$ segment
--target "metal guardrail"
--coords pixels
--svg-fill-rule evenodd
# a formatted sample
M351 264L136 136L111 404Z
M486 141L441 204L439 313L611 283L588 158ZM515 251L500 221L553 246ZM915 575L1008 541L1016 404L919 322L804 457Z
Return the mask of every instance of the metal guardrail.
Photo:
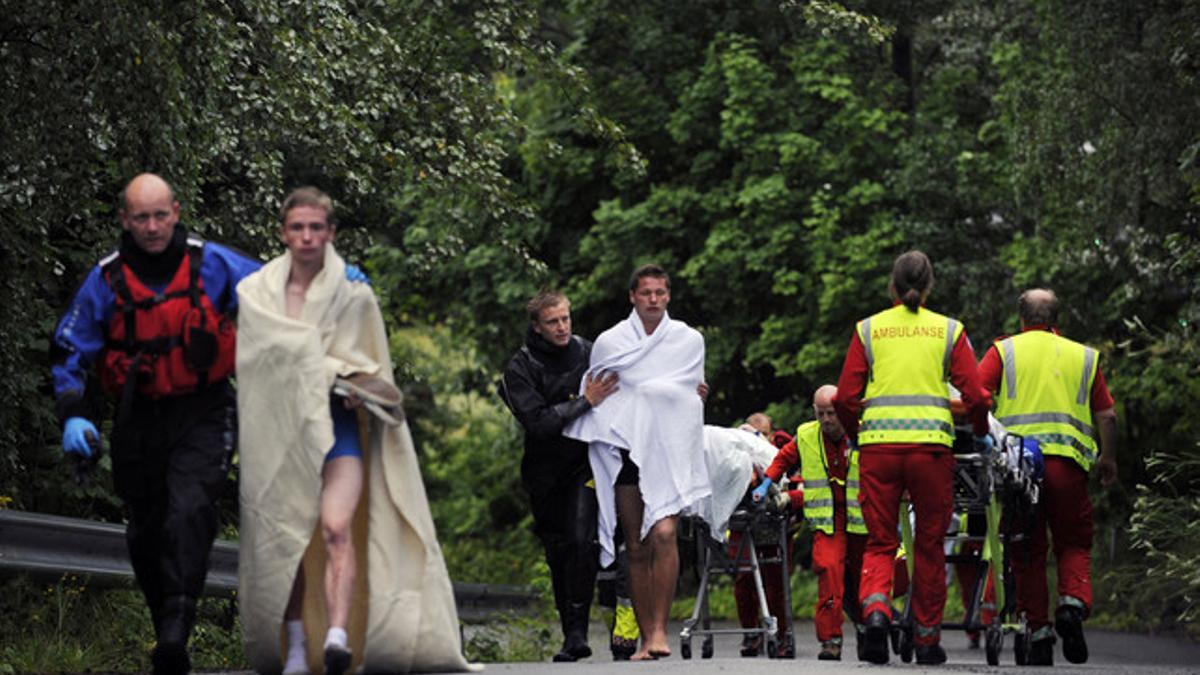
M0 509L0 574L21 572L44 578L60 578L65 574L87 577L93 585L132 587L134 578L125 543L125 528L121 525L43 514ZM517 612L529 610L538 597L530 587L453 582L453 587L460 618L471 621L480 620L499 612ZM217 540L213 546L204 593L210 596L234 598L238 585L238 544L227 540Z

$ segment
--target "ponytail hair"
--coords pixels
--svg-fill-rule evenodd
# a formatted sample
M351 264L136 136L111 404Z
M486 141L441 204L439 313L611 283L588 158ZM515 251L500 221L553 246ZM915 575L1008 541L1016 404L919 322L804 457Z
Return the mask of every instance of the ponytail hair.
M923 296L932 289L934 278L932 265L927 255L917 249L905 253L898 257L894 264L891 279L891 287L897 299L901 301L909 311L915 312L919 309Z

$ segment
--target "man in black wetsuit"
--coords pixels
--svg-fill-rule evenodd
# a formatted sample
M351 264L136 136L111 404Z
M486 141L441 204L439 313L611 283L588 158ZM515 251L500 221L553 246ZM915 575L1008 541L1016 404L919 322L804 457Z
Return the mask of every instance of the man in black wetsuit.
M592 654L587 642L588 617L598 565L596 542L597 504L588 457L588 444L560 435L565 425L601 402L617 388L617 375L588 379L582 397L578 392L589 362L592 343L571 333L570 303L562 293L545 290L535 295L526 306L531 322L524 345L514 354L503 375L502 392L510 409L525 431L525 451L521 467L522 479L531 499L535 532L544 547L564 637L563 647L553 660L567 663Z

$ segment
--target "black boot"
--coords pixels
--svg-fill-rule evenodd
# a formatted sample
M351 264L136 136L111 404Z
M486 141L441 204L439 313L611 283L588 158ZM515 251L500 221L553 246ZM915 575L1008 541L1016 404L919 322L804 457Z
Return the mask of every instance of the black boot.
M1051 634L1043 638L1030 641L1026 664L1032 666L1053 666L1053 660L1055 639Z
M1072 605L1060 605L1057 610L1055 616L1055 630L1062 639L1062 649L1064 657L1070 662L1077 664L1085 663L1088 659L1088 649L1083 632L1083 609Z
M861 656L867 661L876 664L887 664L890 658L888 641L891 625L889 617L881 611L873 611L865 618L863 635L864 645L860 652Z
M592 651L587 642L588 616L589 605L582 603L564 602L560 610L560 616L564 639L562 649L554 657L554 662L571 662L592 656Z
M156 645L152 654L152 662L155 675L182 675L190 671L190 659L187 652L187 642L196 617L196 600L185 595L167 596L158 613L157 638Z
M923 665L936 665L945 663L947 659L947 655L939 643L935 643L930 645L915 645L915 651L916 663Z

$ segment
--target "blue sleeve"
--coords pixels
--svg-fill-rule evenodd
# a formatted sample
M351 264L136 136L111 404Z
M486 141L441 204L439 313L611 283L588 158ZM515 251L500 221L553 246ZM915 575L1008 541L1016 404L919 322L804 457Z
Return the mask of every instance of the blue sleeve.
M238 283L247 276L259 270L263 263L231 248L211 242L206 242L201 274L205 290L217 310L223 313L229 313L237 310L237 296L235 290Z
M111 289L102 277L101 268L97 265L90 272L73 297L67 311L56 326L51 343L52 372L57 414L62 418L85 415L84 404L88 370L98 354L104 348L108 325L114 310L114 297Z

